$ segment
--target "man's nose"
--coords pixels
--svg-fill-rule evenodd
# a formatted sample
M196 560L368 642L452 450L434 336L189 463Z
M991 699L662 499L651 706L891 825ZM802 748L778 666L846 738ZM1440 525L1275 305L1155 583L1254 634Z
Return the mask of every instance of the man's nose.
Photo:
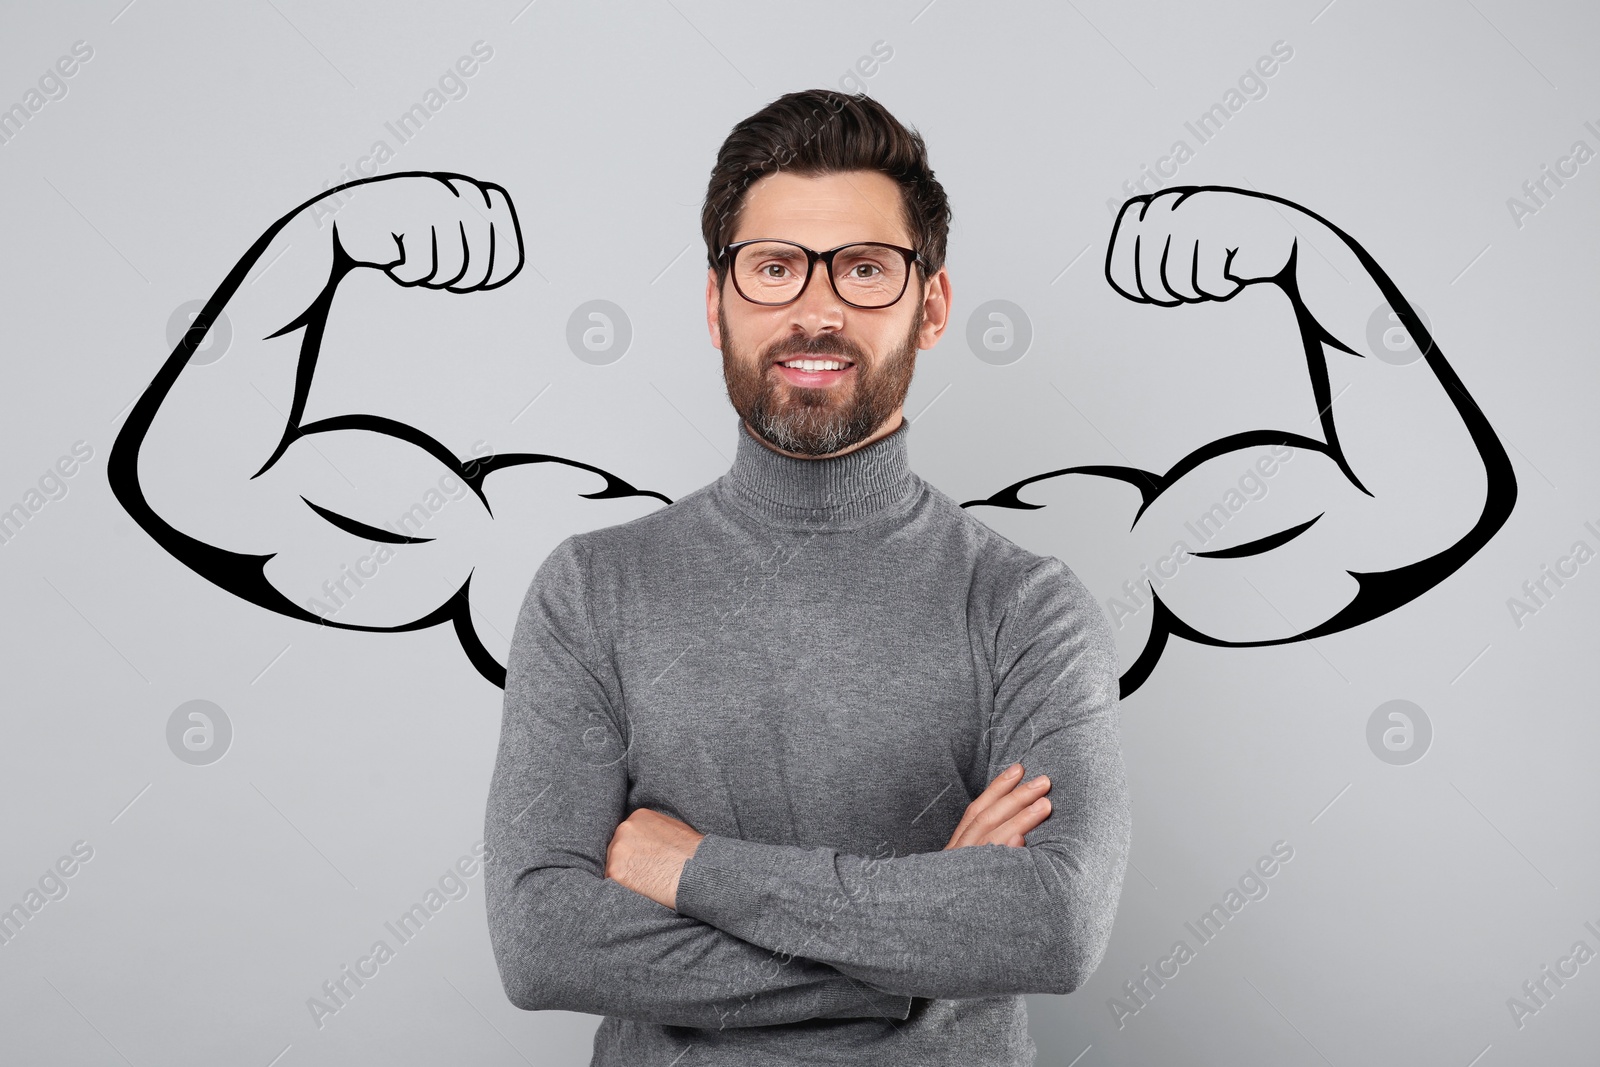
M832 287L823 263L818 262L802 293L788 308L795 325L808 334L842 328L846 305L839 299Z

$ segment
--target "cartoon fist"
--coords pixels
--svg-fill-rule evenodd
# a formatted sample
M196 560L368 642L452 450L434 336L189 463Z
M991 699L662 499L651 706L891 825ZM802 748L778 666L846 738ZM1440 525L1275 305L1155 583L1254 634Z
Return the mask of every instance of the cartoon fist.
M1128 200L1119 213L1108 249L1105 271L1109 283L1128 299L1168 307L1183 303L1230 299L1246 284L1276 280L1288 266L1296 235L1288 218L1299 209L1248 191L1221 187L1178 187Z
M359 264L382 269L399 284L462 292L498 288L518 273L523 261L522 241L515 211L504 188L457 174L412 172L388 176L347 189L350 199L334 222L336 239L347 254Z

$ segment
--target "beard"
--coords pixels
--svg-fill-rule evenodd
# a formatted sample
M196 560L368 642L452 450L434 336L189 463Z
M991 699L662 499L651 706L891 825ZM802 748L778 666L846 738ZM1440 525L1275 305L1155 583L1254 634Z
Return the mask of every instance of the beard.
M730 402L753 434L778 450L814 457L833 455L868 438L903 404L913 376L918 337L925 315L918 301L911 326L900 345L879 360L869 360L853 341L836 333L816 337L790 336L752 357L738 350L731 339L723 304L719 301L718 322L722 340L723 369ZM797 387L787 382L776 368L774 359L831 356L853 361L852 383L818 388Z

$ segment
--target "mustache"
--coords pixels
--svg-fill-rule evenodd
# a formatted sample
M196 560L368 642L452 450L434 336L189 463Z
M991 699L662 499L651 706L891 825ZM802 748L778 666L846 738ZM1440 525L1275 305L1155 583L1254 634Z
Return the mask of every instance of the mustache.
M864 362L861 349L848 339L837 337L821 337L815 338L793 337L776 343L766 351L766 360L769 364L782 358L793 358L799 356L834 356L844 358L859 364Z

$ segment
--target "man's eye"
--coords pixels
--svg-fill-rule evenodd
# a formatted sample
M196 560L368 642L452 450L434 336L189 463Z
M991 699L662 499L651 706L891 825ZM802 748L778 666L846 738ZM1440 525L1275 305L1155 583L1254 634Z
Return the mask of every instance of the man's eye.
M764 272L773 270L784 271L787 269L783 264L774 263L770 263L761 268ZM769 277L778 277L781 275L772 274L768 274Z
M882 268L875 264L867 263L862 263L851 269L854 270L859 270L864 268L870 270L882 273ZM857 277L864 278L869 278L877 276L872 274L866 274L864 275L857 275Z

